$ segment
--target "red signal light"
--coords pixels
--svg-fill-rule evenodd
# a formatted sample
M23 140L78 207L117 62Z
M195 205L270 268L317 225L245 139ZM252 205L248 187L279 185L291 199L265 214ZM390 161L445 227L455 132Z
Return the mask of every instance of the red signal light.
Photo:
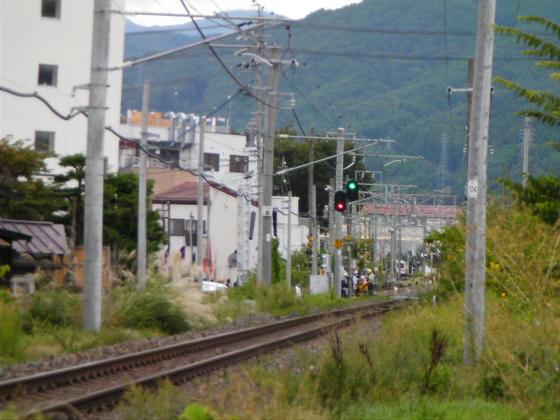
M346 192L341 190L342 191L337 191L335 192L334 201L334 206L336 211L343 212L346 210L346 206L347 202Z

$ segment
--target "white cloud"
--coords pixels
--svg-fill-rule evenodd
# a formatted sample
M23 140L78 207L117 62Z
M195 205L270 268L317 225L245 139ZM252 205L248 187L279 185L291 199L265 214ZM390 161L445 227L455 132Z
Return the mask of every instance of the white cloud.
M265 12L272 12L295 19L299 19L318 9L335 9L351 4L360 2L362 0L257 0L258 3L264 7ZM255 2L251 0L187 0L185 2L193 14L198 12L202 14L211 14L224 11L240 9L249 10L256 10ZM185 13L180 0L126 0L126 9L132 11L156 12L173 13ZM140 24L147 25L170 25L187 22L187 19L175 19L167 17L134 17L133 20Z

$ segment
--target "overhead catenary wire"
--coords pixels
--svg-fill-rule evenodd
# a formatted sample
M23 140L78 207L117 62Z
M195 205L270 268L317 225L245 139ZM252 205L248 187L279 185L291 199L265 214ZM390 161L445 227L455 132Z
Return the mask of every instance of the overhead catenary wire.
M278 109L278 107L268 103L264 101L250 91L249 87L243 84L233 73L225 64L221 58L210 44L206 44L208 48L212 53L212 54L220 64L226 72L243 91L248 95L252 97L259 102L266 106L269 106ZM180 1L195 27L203 40L207 39L205 35L200 28L198 24L194 18L191 14L184 0L178 0Z

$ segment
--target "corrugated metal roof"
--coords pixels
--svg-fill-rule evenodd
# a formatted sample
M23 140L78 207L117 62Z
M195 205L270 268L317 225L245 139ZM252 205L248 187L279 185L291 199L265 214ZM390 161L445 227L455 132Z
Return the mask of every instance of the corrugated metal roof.
M50 222L0 219L0 229L4 229L21 233L31 237L31 241L19 240L13 241L13 247L17 252L30 254L35 256L56 255L65 255L68 251L68 246L66 236L63 225Z

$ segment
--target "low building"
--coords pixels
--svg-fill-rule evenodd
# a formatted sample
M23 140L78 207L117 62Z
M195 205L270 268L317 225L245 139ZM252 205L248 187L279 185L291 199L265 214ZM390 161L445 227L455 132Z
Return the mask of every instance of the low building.
M7 277L13 290L17 289L18 284L25 283L29 292L34 291L34 284L28 284L34 280L28 274L35 272L38 267L54 272L57 281L61 283L64 272L64 260L69 250L63 225L40 221L31 221L0 219L0 232L2 263L10 265L10 270Z

